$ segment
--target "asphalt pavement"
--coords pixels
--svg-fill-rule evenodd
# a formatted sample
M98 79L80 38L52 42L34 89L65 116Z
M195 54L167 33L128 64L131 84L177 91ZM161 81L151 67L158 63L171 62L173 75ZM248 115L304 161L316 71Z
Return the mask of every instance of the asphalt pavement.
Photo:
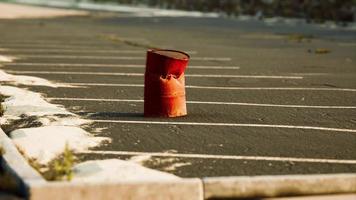
M20 86L43 94L51 102L62 105L69 110L85 118L94 120L93 124L84 128L98 135L113 138L112 143L77 154L79 160L115 158L129 159L133 156L146 155L152 157L144 162L145 166L165 171L184 177L291 174L352 173L356 171L356 31L326 28L316 25L293 23L266 23L256 20L241 20L221 18L180 18L134 17L122 14L95 14L85 17L69 17L50 19L0 20L0 54L19 57L15 62L6 64L1 68L11 74L36 76L60 83L68 83L77 87L65 87L53 88L37 86ZM186 74L188 116L179 118L143 118L143 78L146 50L149 46L186 51L192 56Z

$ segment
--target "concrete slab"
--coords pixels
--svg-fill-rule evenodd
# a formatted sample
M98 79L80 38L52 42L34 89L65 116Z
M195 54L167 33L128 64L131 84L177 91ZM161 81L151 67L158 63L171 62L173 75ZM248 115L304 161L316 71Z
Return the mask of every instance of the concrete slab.
M340 193L356 193L356 174L336 174L332 175L304 175L276 176L242 177L203 178L205 198L243 198L266 197L291 196L306 195L331 194Z
M0 2L0 8L1 12L0 15L0 19L9 19L30 18L51 18L55 17L72 16L79 16L88 15L88 12L84 11L62 9L52 8L48 8L33 6L15 4Z
M152 200L164 200L168 199L173 200L203 200L203 189L201 180L197 179L184 179L186 180L174 181L165 181L156 182L158 181L146 182L124 182L112 183L108 182L104 183L100 182L96 183L89 183L85 184L81 183L72 183L68 182L41 184L37 185L35 184L30 188L31 200L45 200L49 199L56 200L66 199L71 200L78 200L82 199L88 200L107 199L128 200L126 199L135 200L139 200L143 199Z
M276 198L263 198L263 200L352 200L356 199L356 194L343 194L339 195L326 195L308 196L292 197Z

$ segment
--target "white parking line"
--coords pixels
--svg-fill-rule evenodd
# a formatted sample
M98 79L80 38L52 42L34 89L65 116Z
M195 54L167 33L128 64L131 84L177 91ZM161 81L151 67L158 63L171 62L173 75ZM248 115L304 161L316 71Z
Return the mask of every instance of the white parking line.
M217 75L219 74L214 75L206 74L187 74L184 76L189 77L202 77L219 78L246 78L263 79L303 79L303 77L301 76L277 76L259 75Z
M144 74L142 73L120 73L100 72L75 72L55 71L23 71L7 70L7 72L17 74L62 74L69 75L67 74L78 75L89 75L108 76L144 76ZM275 76L255 75L230 75L210 74L187 74L184 76L189 77L195 77L222 78L243 78L264 79L303 79L303 77L301 76Z
M12 40L4 40L0 41L1 44L10 45L49 45L47 44L54 45L59 45L63 44L63 42L56 40L42 40L44 39L37 40L39 39L33 40L21 40L16 39ZM103 43L104 42L100 40L99 42L94 41L98 38L80 37L79 39L66 41L66 43L73 45L99 45L103 44L105 45L109 44L107 42ZM144 41L148 41L144 38L130 37L125 37L121 38L120 36L121 39L125 40ZM66 39L71 36L73 35L61 35L66 37L64 38Z
M94 49L67 49L42 49L12 49L0 48L0 52L45 52L65 53L118 53L137 54L143 54L147 52L144 50L132 50L112 49L98 49L100 50ZM195 51L185 51L186 53L191 54L197 54L197 52Z
M16 57L23 58L44 58L49 59L47 58L58 59L94 59L105 60L103 59L110 60L143 60L147 58L144 56L90 56L70 55L15 55ZM206 61L231 61L232 59L228 57L193 57L189 59L191 60Z
M122 151L111 151L89 150L86 151L82 151L77 153L89 154L112 155L126 155L133 156L144 155L158 157L167 157L190 158L211 159L234 160L245 160L264 161L268 161L291 162L315 163L319 163L340 164L356 164L356 160L334 159L309 158L285 157L281 157L259 156L248 156L226 155L222 155L200 154L190 154L176 153L154 152L144 152Z
M62 49L89 49L94 47L96 48L98 47L93 45L89 45L83 46L84 45L67 44L63 45L65 44L0 44L1 45L0 47L1 47L6 49L15 47L16 48L22 49L29 48L27 49L41 48L45 48ZM124 45L119 45L122 46L126 46ZM105 45L100 45L103 46ZM118 46L117 44L116 47Z
M231 87L225 86L227 87L211 86L203 86L187 85L186 88L195 89L203 89L224 90L271 90L292 91L296 90L315 91L339 91L356 92L356 89L348 88L316 88L296 87ZM142 84L125 84L105 83L64 83L69 85L78 86L93 86L114 87L144 87L144 85Z
M217 126L224 127L222 126L229 127L244 127L265 128L278 128L291 129L312 130L326 131L339 132L345 132L356 133L355 129L334 128L326 127L302 126L290 125L265 124L253 124L231 123L214 123L192 122L183 122L155 121L145 121L123 120L105 120L93 119L92 121L100 123L118 123L123 124L121 123L132 124L146 124L167 125L177 125L198 126Z
M145 53L145 51L139 50L119 50L121 49L115 50L112 49L108 50L91 50L85 49L81 50L75 49L4 49L0 48L0 52L41 52L47 52L66 53L134 53L132 54L141 53Z
M63 101L93 101L110 102L133 102L140 103L144 101L144 100L125 99L102 99L86 98L64 98L50 97L45 99L51 101L55 100L54 101L58 100Z
M190 60L194 60L207 61L231 61L232 59L228 57L191 57Z
M147 58L143 56L90 56L70 55L16 55L17 57L24 58L44 58L49 59L47 58L56 59L98 59L102 60L106 59L115 60L142 60Z
M284 91L289 90L297 90L316 91L344 91L355 92L356 90L356 89L350 88L317 88L299 87L226 87L208 86L196 86L188 85L187 88L198 89L209 89L228 90L280 90Z
M52 66L57 67L86 67L90 68L93 67L97 68L104 67L123 68L140 68L144 69L146 65L132 64L88 64L68 63L8 63L7 66L28 66L37 67L41 66L50 67ZM188 69L231 69L236 70L241 68L237 66L224 66L220 65L216 66L204 66L195 65L191 66L188 66Z
M266 104L252 103L232 102L219 102L199 101L187 101L188 104L197 104L218 105L228 105L247 106L268 107L272 107L293 108L306 108L327 109L356 109L356 106L321 106L301 105L293 105L273 104ZM132 99L106 99L86 98L47 98L47 100L51 100L72 101L88 101L109 102L132 102L143 103L144 101L145 100L136 99L138 100Z
M9 41L5 40L7 41L0 41L0 44L7 46L27 46L38 45L40 46L45 45L43 46L50 45L59 45L59 46L64 44L65 43L51 40L46 41L42 40L41 41L37 40L33 41L27 40L17 41L13 40ZM83 42L77 41L76 42L70 41L66 41L65 45L66 44L73 45L81 45L79 46L85 45L89 46L96 45L104 45L101 43L90 41L87 39L82 39L84 40ZM105 45L107 45L107 44L103 44Z

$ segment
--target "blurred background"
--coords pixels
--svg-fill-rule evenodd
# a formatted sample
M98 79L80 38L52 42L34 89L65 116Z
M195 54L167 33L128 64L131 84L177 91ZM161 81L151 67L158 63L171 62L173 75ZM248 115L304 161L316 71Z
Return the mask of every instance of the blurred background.
M261 17L270 17L279 16L283 17L304 18L309 21L322 22L326 20L340 21L347 22L354 21L355 19L356 0L93 0L96 2L115 2L121 4L142 5L146 5L152 7L158 7L166 9L177 9L194 11L213 12L217 12L227 16L250 15Z
M320 23L327 21L332 21L345 26L349 22L354 22L356 18L356 0L0 0L1 1L24 3L48 5L62 7L78 7L78 5L83 3L87 5L91 4L95 5L99 4L108 6L125 5L139 7L146 7L167 9L174 10L199 11L204 12L212 12L217 13L221 16L230 17L235 17L243 15L253 16L259 19L274 17L284 17L305 19L307 22Z

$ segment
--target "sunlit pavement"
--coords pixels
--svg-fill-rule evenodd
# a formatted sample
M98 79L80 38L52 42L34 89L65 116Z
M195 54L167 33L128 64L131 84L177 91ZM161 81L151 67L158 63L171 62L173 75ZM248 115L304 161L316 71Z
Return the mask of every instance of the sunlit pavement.
M149 18L129 17L125 15L113 16L93 15L86 17L72 17L52 19L0 20L0 53L20 58L13 63L5 64L3 69L12 74L42 77L53 81L81 87L57 88L21 86L44 94L49 101L63 105L71 111L94 122L87 130L102 136L107 136L113 139L112 143L78 154L79 160L114 158L128 159L133 156L146 155L151 157L143 162L145 166L165 171L184 177L283 174L343 173L356 172L356 67L356 31L322 28L318 26L283 24L265 24L259 21L212 18ZM145 51L148 46L186 51L192 56L186 75L187 86L188 116L173 119L143 117L143 77L145 61Z

